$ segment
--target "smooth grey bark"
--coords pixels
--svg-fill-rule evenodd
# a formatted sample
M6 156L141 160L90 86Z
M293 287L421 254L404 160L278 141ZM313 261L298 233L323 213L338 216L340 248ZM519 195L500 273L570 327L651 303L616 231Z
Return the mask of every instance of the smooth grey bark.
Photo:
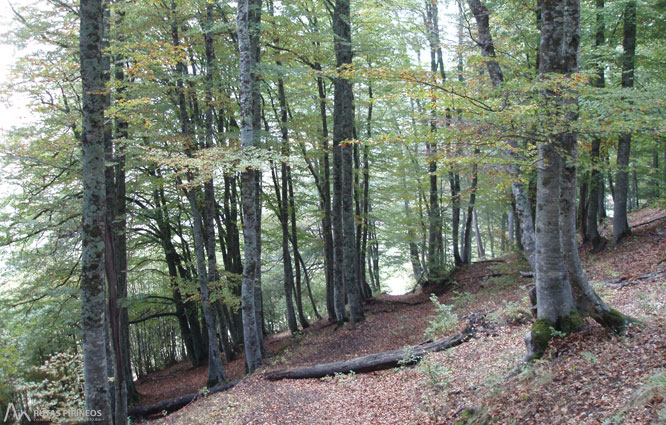
M477 255L479 259L485 257L485 250L483 246L482 237L481 239L480 229L478 221L478 215L476 209L473 212L473 221L475 232L475 236L477 248Z
M626 320L613 311L596 293L591 287L585 275L579 255L577 246L575 226L576 225L575 208L577 141L575 135L571 134L563 138L562 147L567 156L567 161L563 165L561 173L560 224L560 233L562 254L569 281L572 289L577 310L582 315L591 317L602 325L616 332L621 332L626 324Z
M298 241L298 232L296 214L297 216L296 209L293 185L291 167L287 165L287 172L286 176L287 180L289 200L289 213L291 221L291 241L293 252L296 273L295 286L295 298L299 322L304 330L310 326L305 315L303 308L302 293L301 264L298 258L300 255ZM318 316L317 310L310 292L310 296L316 316ZM308 291L310 291L309 282L306 282L308 286ZM307 272L304 268L302 272L307 273Z
M261 364L262 360L262 346L261 342L262 324L257 315L256 295L257 273L260 266L260 234L259 236L261 215L257 207L260 195L257 184L259 171L244 169L241 174L241 185L243 216L243 229L245 257L241 290L241 304L243 323L244 349L248 373L254 372ZM256 65L255 60L255 46L251 45L250 26L259 25L258 21L251 19L250 16L256 17L258 13L251 13L250 8L260 7L256 0L242 0L238 2L237 15L237 28L240 66L239 73L241 131L241 145L243 149L250 149L255 146L257 137L253 123L255 119L254 93L257 89L252 68Z
M536 268L537 324L569 332L573 331L566 324L567 319L576 313L571 287L564 268L560 235L560 190L562 162L559 149L563 138L571 136L567 134L550 134L538 147L539 156L537 170L536 241L535 264ZM569 3L575 4L575 13L579 12L577 0L551 0L542 2L542 22L540 48L539 71L542 77L550 73L566 74L577 70L577 39L571 33L579 34L578 20L568 20L565 10ZM526 361L541 356L547 345L550 338L550 331L537 328L536 324L526 337L527 352ZM551 113L552 118L558 118L559 108L563 100L561 95L551 91L545 91L542 96L549 109L557 111Z
M211 387L226 382L226 378L221 360L217 338L215 314L211 306L209 296L209 273L207 269L207 261L205 249L206 241L204 222L199 204L196 187L183 188L191 210L192 226L195 247L196 273L199 286L203 316L206 322L208 347L208 375L207 386ZM186 141L185 151L188 156L192 156L190 148L192 133L190 126L190 121L187 111L183 80L186 71L183 61L178 61L176 65L177 77L176 81L179 116L182 134ZM171 1L172 18L171 27L172 42L175 47L180 46L179 28L177 20L177 10L176 1ZM192 173L188 172L188 182L192 183L194 179Z
M105 183L106 203L104 235L105 265L105 271L108 290L108 302L106 314L107 330L107 363L113 365L111 369L113 380L109 384L110 396L113 420L116 425L127 423L127 392L123 354L121 319L119 291L122 291L118 278L120 261L116 254L118 246L118 236L114 227L116 216L116 203L119 197L117 193L116 180L116 170L114 164L113 120L105 120L104 133L105 157ZM111 23L111 12L106 2L103 6L103 27L102 48L105 53L102 60L103 66L103 83L108 86L111 79L111 58L108 52ZM105 96L104 110L108 109L111 105L111 93L108 89ZM122 193L123 201L126 194Z
M277 172L274 168L272 172L275 190L277 205L277 212L281 227L282 233L282 257L284 279L283 286L285 296L285 300L288 328L292 334L298 332L298 326L296 318L293 299L294 285L294 279L291 255L289 248L289 221L287 207L287 202L288 192L286 178L286 170L283 170L283 179L281 185L278 179ZM281 168L286 168L283 162Z
M257 146L261 143L261 118L262 114L261 101L261 97L258 84L258 70L261 55L259 42L261 33L261 28L260 24L261 20L262 0L251 0L248 11L249 25L249 34L252 57L252 65L250 69L252 77L252 100L253 118L252 122L254 139ZM257 195L254 200L256 223L255 242L257 257L257 266L255 269L255 284L254 288L255 308L255 312L257 327L257 335L259 342L259 347L263 357L265 355L263 342L264 326L261 257L262 253L261 234L261 224L262 202L261 198L262 190L262 172L259 170L254 170L255 186L255 191Z
M101 0L81 0L80 5L80 36L79 41L82 88L82 177L83 189L82 236L81 313L81 325L83 341L84 373L84 388L86 409L99 413L96 423L111 424L112 418L107 379L104 318L105 302L104 267L105 179L104 146L104 95L105 89L102 78L102 62L101 39L103 32L103 13Z
M511 188L515 201L516 211L521 229L521 242L526 258L532 269L535 270L535 235L533 215L526 189L520 178L520 169L515 165L510 165L510 172L513 177ZM494 45L489 25L489 12L485 5L479 0L468 0L468 4L475 18L477 25L478 38L477 43L481 49L482 56L486 58L486 67L493 87L499 88L503 83L503 75L500 64L494 58L496 57ZM508 140L510 148L509 153L510 158L515 161L517 156L518 143L514 140Z
M615 180L613 226L613 244L617 243L627 236L631 234L627 217L627 197L629 186L629 178L628 171L631 147L631 133L624 133L619 137L617 151L617 168ZM636 47L636 4L635 0L630 0L625 4L624 13L623 46L622 71L622 87L628 89L634 88L635 51Z
M216 318L210 302L209 285L211 281L207 268L207 264L205 250L206 239L204 233L203 219L199 207L195 189L186 190L186 195L190 204L192 217L197 273L201 298L202 309L206 324L208 340L208 373L207 386L212 387L226 382L226 377L221 360L221 355L217 341L216 322Z
M429 179L428 240L428 280L433 283L440 283L445 276L443 252L442 223L441 209L439 203L439 191L437 171L437 148L436 135L437 130L436 121L436 113L434 105L431 109L430 132L426 145ZM425 20L426 33L429 44L431 72L434 78L439 70L443 81L445 76L443 67L438 19L438 0L426 0L425 5Z
M584 241L591 242L595 251L602 250L606 243L606 239L602 238L598 230L598 225L600 213L604 207L603 202L603 177L601 170L603 163L600 153L601 140L596 136L592 141L590 156L593 168L590 173L590 180L589 201L587 211L587 217L581 218L586 221L585 231L583 237ZM597 50L596 59L596 77L592 81L594 87L603 88L605 85L605 77L604 66L602 56L599 51L601 47L605 42L604 0L596 0L595 6L596 8L595 49Z
M554 141L550 141L539 146L538 182L536 232L536 278L538 319L546 319L555 325L570 314L574 308L573 299L569 282L564 272L562 252L560 242L559 208L560 196L560 178L561 160ZM547 29L548 22L545 18L548 12L543 10L544 24ZM542 65L544 61L542 53Z
M359 322L364 319L359 288L359 281L355 243L355 220L353 200L353 142L353 97L352 84L350 80L342 76L334 78L334 154L337 147L338 153L338 160L334 167L338 172L338 182L334 181L334 203L339 205L339 211L334 204L333 212L334 226L336 221L341 226L335 241L337 257L342 253L342 265L344 263L345 287L350 309L350 318L353 323ZM344 72L346 68L352 64L352 54L350 16L350 0L336 0L333 15L334 45L337 71ZM340 260L336 258L336 267L340 265ZM341 216L340 220L335 219L336 214ZM341 239L339 233L343 233Z

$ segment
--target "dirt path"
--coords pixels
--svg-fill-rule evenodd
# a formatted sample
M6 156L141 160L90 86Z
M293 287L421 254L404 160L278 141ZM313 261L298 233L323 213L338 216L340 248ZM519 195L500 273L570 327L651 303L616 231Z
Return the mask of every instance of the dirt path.
M467 416L475 416L478 423L484 423L553 424L646 424L666 420L666 377L658 374L666 369L666 282L637 283L617 290L601 284L594 288L615 307L644 321L646 325L633 328L622 338L611 337L598 325L588 321L584 330L563 340L556 340L543 362L539 362L533 370L509 382L501 379L525 352L522 340L529 326L520 312L528 308L525 287L532 279L521 278L518 272L526 267L516 256L506 256L505 262L472 264L455 273L455 290L439 297L440 302L455 305L454 312L460 317L475 312L485 312L491 324L478 338L446 352L431 354L417 368L400 368L364 375L351 374L324 379L269 382L262 377L262 372L287 366L308 365L347 358L419 343L435 311L424 293L395 298L384 296L366 306L367 319L364 323L337 331L321 321L295 340L284 334L268 339L271 352L281 351L259 373L243 381L229 392L210 396L164 418L153 420L155 424L427 424L451 424ZM638 275L666 267L666 220L658 220L635 230L634 235L623 244L598 254L590 254L583 250L583 258L589 277L599 281L613 277ZM205 379L205 368L182 373L172 369L173 379L199 384L199 374ZM642 210L630 215L632 222L644 222L665 212L657 210ZM651 389L652 381L662 382L663 389ZM160 381L162 388L170 385L169 377Z

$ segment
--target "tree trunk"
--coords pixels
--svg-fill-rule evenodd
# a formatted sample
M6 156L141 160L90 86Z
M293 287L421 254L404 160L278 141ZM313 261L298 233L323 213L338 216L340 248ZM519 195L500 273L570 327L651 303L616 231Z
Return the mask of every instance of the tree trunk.
M512 191L515 202L516 210L521 228L520 230L521 236L520 241L526 257L532 269L535 270L535 237L533 216L527 192L520 178L520 170L512 164L510 171L514 179L512 183ZM485 5L479 0L467 0L477 23L478 41L483 57L490 58L495 58L495 50L489 26L489 13ZM501 67L496 60L486 60L486 67L493 86L500 87L504 81ZM516 151L518 147L516 140L510 140L508 143L510 147L509 155L513 160L517 159Z
M485 251L483 245L478 222L478 215L476 210L474 210L473 213L473 220L474 224L475 234L477 249L477 254L478 258L482 258L485 257Z
M196 188L184 189L191 210L193 234L194 238L196 265L196 270L201 298L203 315L206 322L208 342L208 378L207 385L211 387L227 380L222 366L217 339L215 317L210 305L209 296L209 278L207 269L205 247L206 241L204 233L204 223L199 205ZM183 80L185 73L185 64L180 60L176 65L177 73L177 88L179 115L181 126L182 134L186 141L186 146L185 150L188 156L192 156L190 150L192 133L190 125L185 96ZM176 2L172 1L171 6L173 16L171 26L172 40L175 47L180 46L179 31L176 16ZM189 183L194 179L192 173L188 173Z
M83 341L84 373L84 386L86 409L99 412L99 423L111 425L112 418L107 381L104 318L105 302L104 269L105 178L104 149L104 95L105 89L102 79L102 62L101 39L103 23L102 1L98 0L81 0L80 5L80 36L79 40L82 84L82 171L83 193L82 226L81 322Z
M613 244L617 244L625 237L631 234L627 218L627 197L629 186L629 178L628 171L631 146L631 133L624 133L619 138L617 152L617 168L615 181L614 202L613 231ZM622 77L622 87L628 89L633 88L634 84L635 53L636 43L636 1L630 0L625 4L624 15L623 46Z
M531 360L542 355L551 338L550 327L569 333L580 323L575 319L577 312L574 305L571 287L564 270L560 236L560 181L562 161L558 148L562 138L569 136L556 134L549 136L549 140L538 145L539 155L537 185L536 260L537 321L526 337L527 349L526 359ZM540 72L542 76L553 72L563 74L574 71L577 67L577 54L567 42L579 31L577 15L574 23L568 20L564 10L569 1L575 5L575 11L569 11L578 14L578 0L557 0L542 4L542 22L540 52ZM545 92L544 97L551 107L558 106L562 101L562 96L553 92ZM574 63L570 63L572 55Z
M296 217L296 209L292 177L291 168L287 166L287 178L289 201L289 209L291 221L291 241L294 254L294 260L296 271L296 298L295 296L297 310L300 324L304 330L310 326L305 316L303 308L302 293L301 265L298 259L299 254L297 222ZM316 312L316 307L314 309Z
M606 239L602 238L598 230L599 217L601 212L605 213L603 202L603 177L601 170L603 163L600 153L601 140L595 136L592 141L591 151L590 154L593 168L590 173L590 183L589 204L587 210L587 216L582 218L586 221L584 236L584 240L591 242L595 251L602 250L606 243ZM593 86L600 88L605 87L605 78L604 65L602 62L602 56L599 51L605 40L604 0L596 0L596 22L595 39L596 61L596 78L593 79Z
M574 132L561 132L550 136L548 141L539 145L538 184L537 189L536 266L537 320L526 337L527 349L526 359L531 360L542 355L552 335L551 327L566 333L572 332L583 323L580 314L590 315L606 327L619 332L625 327L626 319L621 314L605 305L588 285L581 267L576 244L576 219L575 208L577 139ZM559 0L543 3L540 61L540 74L544 76L550 73L567 75L578 71L578 51L580 36L580 13L578 0ZM557 106L565 121L573 124L577 117L576 105L577 99L570 91L545 91L543 96L551 110ZM566 154L566 162L561 156Z
M279 183L275 169L272 170L273 177L276 195L278 215L282 231L282 258L284 277L284 286L286 311L288 328L293 335L298 331L298 327L293 302L294 279L291 259L291 255L289 249L289 227L287 207L287 201L288 193L286 177L286 167L284 162L281 167L283 176L282 184ZM286 127L283 127L283 139L285 136ZM283 148L283 156L284 154L284 146Z
M260 202L260 196L258 184L260 172L246 168L242 172L241 179L242 183L243 233L245 244L245 255L241 291L241 304L243 323L244 349L248 373L254 372L261 364L262 360L262 323L257 318L256 292L257 278L260 265L260 226L261 214L257 206ZM259 25L259 13L249 8L261 8L261 0L239 0L237 11L237 29L239 48L240 73L241 135L241 144L243 149L249 149L255 146L258 138L253 125L255 119L254 94L257 89L253 73L253 68L256 63L255 52L256 46L251 43L250 26Z
M130 417L137 419L144 418L154 415L162 414L162 412L172 412L178 410L187 405L200 398L201 394L200 391L171 399L161 401L155 404L137 407L130 409L128 413ZM228 383L222 384L208 389L207 395L209 395L227 390L232 388L240 381L233 381Z
M561 174L560 223L560 233L562 254L569 281L572 289L577 310L582 315L591 317L602 325L617 333L623 331L627 321L616 311L612 309L596 294L587 281L578 252L575 228L575 207L577 144L576 135L571 134L561 140L563 151L570 160L562 167Z
M442 224L442 219L439 201L439 191L437 171L437 148L436 135L437 129L436 124L435 95L431 94L432 106L431 110L430 131L426 145L430 187L429 191L428 240L428 280L432 283L442 283L445 276L443 253ZM425 24L430 50L431 71L433 78L437 75L441 56L440 38L438 22L438 5L437 0L427 0L425 4ZM443 66L440 70L442 79L445 80Z
M346 290L350 308L350 320L355 323L364 319L359 290L356 259L355 240L355 220L353 206L353 139L353 100L352 84L349 79L339 76L334 79L334 151L337 147L339 155L338 181L333 183L340 198L337 203L342 209L334 208L333 213L334 221L336 214L340 214L342 218L338 222L341 226L341 237L336 238L336 254L341 254L344 266ZM350 13L350 0L336 0L333 16L333 28L335 35L334 46L338 71L343 71L352 64L352 55ZM336 258L338 265L340 261Z
M336 281L334 270L334 259L333 232L331 220L331 207L330 174L328 138L329 136L328 129L326 107L326 95L324 89L323 77L318 76L317 81L319 100L319 104L322 126L322 144L323 152L320 165L322 182L322 194L320 197L320 208L322 211L322 228L324 243L325 264L326 272L326 301L328 317L329 321L336 321L335 289Z
M442 351L462 344L470 339L475 330L472 326L468 326L463 332L449 337L425 344L373 354L344 361L321 364L308 367L273 371L265 375L267 379L273 381L285 379L315 379L338 374L355 373L366 373L390 369L400 365L409 365L417 363L428 353Z

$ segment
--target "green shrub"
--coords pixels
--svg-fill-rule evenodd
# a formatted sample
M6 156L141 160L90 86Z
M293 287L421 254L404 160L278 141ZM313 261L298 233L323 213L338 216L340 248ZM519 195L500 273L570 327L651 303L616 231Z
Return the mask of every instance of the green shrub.
M425 332L425 337L433 339L444 335L455 329L458 323L458 317L452 310L453 306L439 303L438 299L435 294L431 294L430 299L433 303L437 314L426 329Z
M84 390L83 360L81 353L62 352L51 355L42 366L32 368L31 381L25 381L16 386L18 390L29 394L31 402L30 411L38 410L42 413L41 417L44 417L44 413L57 415L50 419L57 423L71 421L66 415L58 416L58 412L73 410L85 411Z

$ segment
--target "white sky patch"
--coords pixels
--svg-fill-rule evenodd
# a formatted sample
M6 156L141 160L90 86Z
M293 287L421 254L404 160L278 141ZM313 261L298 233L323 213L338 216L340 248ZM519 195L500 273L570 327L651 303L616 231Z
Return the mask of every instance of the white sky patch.
M0 137L5 137L5 132L15 126L23 125L29 122L29 110L27 106L29 101L26 95L10 91L0 98ZM11 71L12 66L18 60L20 53L14 45L13 40L3 37L0 41L0 82L3 86L11 88L12 84ZM5 35L7 31L17 24L13 20L14 15L10 6L9 0L0 0L0 34ZM28 0L12 0L12 5L17 6L28 3Z

